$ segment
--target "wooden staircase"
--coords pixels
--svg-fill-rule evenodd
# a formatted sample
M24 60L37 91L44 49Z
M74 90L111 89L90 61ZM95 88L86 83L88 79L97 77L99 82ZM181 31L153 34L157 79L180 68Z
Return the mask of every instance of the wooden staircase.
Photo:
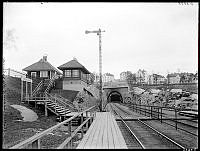
M77 110L74 106L72 102L68 100L57 94L53 95L49 94L49 91L53 86L54 81L57 79L57 75L56 75L51 78L52 79L47 79L43 81L40 81L40 82L35 89L32 94L32 98L31 96L28 100L31 101L35 101L36 104L39 104L40 101L42 104L46 104L45 107L46 108L58 116L62 117L66 117L67 114L73 112L71 111L77 112Z

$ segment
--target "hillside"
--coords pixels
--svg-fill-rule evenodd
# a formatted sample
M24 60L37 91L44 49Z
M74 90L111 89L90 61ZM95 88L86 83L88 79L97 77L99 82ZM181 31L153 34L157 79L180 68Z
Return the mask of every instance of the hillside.
M20 95L21 89L21 83L20 85L21 80L19 78L11 77L5 77L5 81L6 85L5 90L5 107L3 114L3 148L9 148L18 143L32 136L37 133L38 130L43 130L48 128L56 124L56 116L52 115L51 115L47 117L44 116L44 111L40 109L35 109L33 106L26 104L21 103L20 98L21 100L21 93ZM19 121L23 119L19 111L10 106L12 104L16 104L24 106L31 109L38 114L38 119L35 121L31 122L27 122Z

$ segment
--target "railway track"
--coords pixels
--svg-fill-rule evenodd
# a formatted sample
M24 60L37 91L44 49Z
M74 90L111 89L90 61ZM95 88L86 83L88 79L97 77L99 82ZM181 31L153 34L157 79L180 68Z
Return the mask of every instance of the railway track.
M193 119L192 121L192 119L178 120L177 121L172 119L171 120L162 120L162 123L165 124L169 125L173 127L176 127L176 122L177 124L177 129L181 130L195 136L198 136L198 120ZM163 119L165 118L169 118L168 115L169 114L163 113L162 112L162 117ZM152 116L152 118L156 118L154 119L158 118L158 115L155 113L153 113ZM131 109L130 105L128 106L127 104L123 104L123 106L125 106L129 108L130 109ZM146 113L149 113L147 110Z
M110 108L115 115L119 117L120 117L120 122L119 120L118 124L127 144L127 147L131 149L137 148L140 149L184 149L184 147L168 137L155 129L149 125L139 119L135 121L124 121L123 117L127 116L128 112L121 109L116 105L111 103Z

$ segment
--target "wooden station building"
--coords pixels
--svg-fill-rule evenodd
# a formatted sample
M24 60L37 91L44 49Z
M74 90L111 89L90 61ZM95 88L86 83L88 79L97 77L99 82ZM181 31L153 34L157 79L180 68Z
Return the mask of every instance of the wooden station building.
M84 90L82 89L93 83L94 79L93 73L92 75L83 65L78 62L76 58L72 58L74 59L58 67L58 69L62 70L63 74L62 81L62 89L66 90L70 90L81 91Z
M25 71L27 71L27 77L33 79L40 79L38 80L47 79L51 79L55 74L60 75L61 75L61 72L53 66L47 61L47 56L43 56L43 58L38 61L39 62L34 63L31 65L23 69Z

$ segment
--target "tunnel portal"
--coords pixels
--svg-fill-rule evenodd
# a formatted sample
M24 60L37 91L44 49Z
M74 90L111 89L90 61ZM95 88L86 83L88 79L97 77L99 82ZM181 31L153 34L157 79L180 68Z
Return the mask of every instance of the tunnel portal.
M112 91L108 96L108 102L111 102L122 103L123 101L122 97L120 93L116 91Z

